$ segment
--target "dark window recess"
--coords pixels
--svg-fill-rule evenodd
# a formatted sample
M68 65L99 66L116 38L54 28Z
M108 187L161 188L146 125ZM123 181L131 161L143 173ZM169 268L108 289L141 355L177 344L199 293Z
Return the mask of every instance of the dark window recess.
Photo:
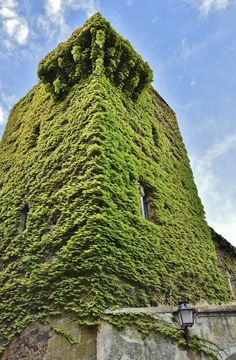
M18 227L18 233L20 234L24 231L26 230L27 218L29 210L29 208L28 204L25 204L22 210L21 210L19 226Z
M40 134L40 124L38 124L34 126L32 133L29 139L29 148L32 148L36 146L37 144L38 138Z
M37 138L40 134L40 124L37 124L34 129L34 133Z
M159 139L157 130L155 126L153 124L152 127L152 134L154 143L156 147L159 147L159 141L158 141Z
M143 186L140 186L140 193L141 211L141 215L146 219L150 219L149 202L150 198L146 190Z

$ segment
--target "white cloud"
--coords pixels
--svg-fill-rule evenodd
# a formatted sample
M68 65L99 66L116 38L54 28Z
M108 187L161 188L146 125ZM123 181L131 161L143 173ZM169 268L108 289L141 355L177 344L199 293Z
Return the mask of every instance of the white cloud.
M13 18L17 16L16 12L13 10L9 8L3 7L4 8L0 8L0 15L4 18Z
M50 21L55 23L59 25L60 26L64 25L64 10L62 6L62 1L60 0L46 0L45 3L45 11L46 15Z
M45 0L44 6L46 15L50 21L60 26L65 26L66 22L65 20L66 12L73 11L77 11L81 10L85 11L86 15L89 17L98 11L98 0L67 0L66 2L61 0Z
M0 6L2 4L6 6L8 8L12 8L16 7L17 3L16 0L1 0L0 2Z
M236 2L235 0L182 0L182 3L184 3L188 6L190 6L194 8L198 11L199 11L201 15L206 16L210 13L212 12L223 11L230 5Z
M28 23L26 17L20 15L17 11L19 6L16 0L0 0L0 14L1 26L6 38L4 38L2 42L7 48L11 48L15 43L19 45L23 45L27 43L29 36L29 32L30 34Z
M209 47L210 46L214 45L216 41L219 42L219 37L222 33L219 31L215 31L215 32L209 35L204 37L201 41L195 41L195 42L188 39L187 37L183 37L180 42L179 46L177 50L178 54L182 59L187 60L197 54L205 54L205 52Z
M235 223L236 215L236 211L232 209L232 211L227 213L227 216L225 216L222 218L218 217L215 222L212 222L212 226L215 230L217 232L224 237L229 241L236 247L236 227Z
M5 111L3 109L1 105L0 106L0 125L4 125L6 121Z
M6 123L10 110L14 104L15 104L18 99L15 95L10 95L6 94L0 86L0 141L1 139L2 133Z
M190 57L190 56L194 54L195 50L193 47L193 46L188 45L186 37L185 37L181 39L180 50L180 54L182 58L186 59Z
M188 40L185 36L184 38L182 38L180 43L179 52L180 56L185 60L187 60L191 57L197 53L201 50L207 47L208 43L211 40L207 39L204 39L202 42L189 44Z
M2 88L0 86L0 98L1 98L3 103L4 103L6 108L9 110L11 109L13 105L17 102L18 99L16 95L8 95L4 92Z
M8 51L6 54L11 54L16 52L14 51L19 49L19 45L26 45L32 47L36 38L38 37L45 36L50 40L56 33L60 32L60 39L66 38L71 31L70 27L67 23L67 15L71 12L75 12L82 11L89 17L99 10L99 0L69 0L65 1L61 0L44 0L44 15L29 16L25 14L27 9L25 2L18 0L0 0L0 39L1 45L5 47ZM30 39L34 41L29 42Z
M87 16L89 17L91 16L98 11L99 6L99 2L96 0L68 0L67 5L70 9L78 11L79 10L84 10Z
M225 10L227 6L231 3L231 0L201 0L200 2L199 9L202 14L206 15L210 12L212 11L216 11Z
M50 16L56 14L60 12L62 8L62 1L60 0L47 0L45 4L46 12L48 16Z
M20 17L14 17L16 18L6 19L3 23L3 28L7 34L19 44L22 45L26 43L29 35L29 29L27 23L25 19Z
M207 150L203 156L195 156L191 158L192 166L199 193L204 205L206 212L206 217L209 224L219 233L236 246L236 185L230 185L224 170L222 167L222 160L230 155L232 149L236 148L236 134L232 134L227 136L220 142L211 148ZM217 169L220 163L222 171L219 173Z

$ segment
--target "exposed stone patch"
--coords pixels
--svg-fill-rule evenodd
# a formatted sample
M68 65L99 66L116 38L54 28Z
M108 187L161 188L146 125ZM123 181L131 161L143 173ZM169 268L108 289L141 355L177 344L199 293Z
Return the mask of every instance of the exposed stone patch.
M78 324L70 319L60 317L52 320L50 325L43 325L37 322L34 323L28 326L20 336L16 336L0 358L2 360L96 360L96 328L79 327Z
M47 352L48 344L48 340L50 337L50 333L51 327L43 325L37 322L27 327L23 333L19 336L15 337L14 339L7 349L6 349L1 357L1 360L43 360Z

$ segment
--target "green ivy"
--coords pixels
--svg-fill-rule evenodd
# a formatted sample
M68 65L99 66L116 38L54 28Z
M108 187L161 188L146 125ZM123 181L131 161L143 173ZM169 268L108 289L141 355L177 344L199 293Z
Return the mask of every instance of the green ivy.
M75 316L80 323L96 324L106 308L119 307L135 307L162 304L175 304L188 297L191 302L204 301L211 303L220 303L229 301L231 297L227 280L220 272L216 253L209 229L205 221L203 208L197 193L187 155L178 127L174 113L150 85L151 72L147 64L134 52L129 43L116 34L109 24L98 13L88 21L83 28L74 32L71 38L49 54L39 65L40 82L12 109L0 147L0 342L2 350L16 333L20 333L30 321L65 311ZM145 185L151 195L152 218L149 222L140 215L140 184ZM25 232L19 233L18 228L22 210L26 203L29 207Z
M212 239L216 247L216 251L218 256L218 260L221 271L227 279L228 282L228 276L232 277L231 278L231 285L233 292L232 296L232 300L236 300L236 289L235 285L232 285L235 283L236 275L236 248L224 238L220 235L215 232L212 228L210 228L212 236Z
M79 342L74 338L72 334L67 331L66 331L63 329L58 328L54 327L52 327L52 328L55 333L60 335L66 338L70 344L71 345L78 344Z
M74 84L79 82L90 74L100 75L105 72L107 78L113 83L134 99L137 99L143 89L149 86L152 80L152 70L133 49L128 41L124 39L114 31L108 22L98 13L89 19L83 27L75 31L66 43L62 43L54 50L47 55L39 64L38 73L39 77L47 86L48 91L52 94L53 98L57 99L66 94Z

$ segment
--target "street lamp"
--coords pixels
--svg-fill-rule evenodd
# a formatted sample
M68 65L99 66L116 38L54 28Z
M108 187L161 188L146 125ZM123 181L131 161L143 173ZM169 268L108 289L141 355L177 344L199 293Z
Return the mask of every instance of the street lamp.
M197 310L193 308L190 308L188 301L184 301L180 303L179 302L178 312L177 310L178 319L182 328L186 331L188 327L192 327L194 323L194 317L197 312Z

